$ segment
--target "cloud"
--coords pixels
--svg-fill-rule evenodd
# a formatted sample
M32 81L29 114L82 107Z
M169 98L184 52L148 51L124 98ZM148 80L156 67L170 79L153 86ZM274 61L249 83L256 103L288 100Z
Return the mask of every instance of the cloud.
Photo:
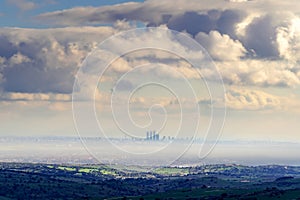
M299 21L299 16L295 13L288 11L282 12L271 12L267 14L251 14L237 25L237 37L247 50L252 53L251 57L257 58L270 59L285 59L290 61L294 61L299 59L298 49L298 45L300 38Z
M118 21L114 22L113 27L117 29L118 30L128 30L136 27L136 25L132 23L129 23L131 22L125 20L125 19L121 20L116 20Z
M228 2L222 0L206 1L190 1L188 5L183 0L178 0L175 2L153 0L149 0L141 3L133 2L109 6L95 7L78 7L65 10L44 13L36 17L37 20L43 22L47 21L54 24L66 26L75 25L92 25L99 24L114 23L117 21L136 21L145 23L148 26L158 26L166 24L168 28L179 31L185 31L191 35L195 35L200 32L210 33L210 31L215 29L225 34L233 33L235 26L243 17L245 15L243 11L235 9L235 6L229 6ZM227 7L229 9L222 10Z
M72 93L74 78L81 63L85 58L100 42L119 31L112 27L67 27L69 28L46 29L42 30L32 29L27 29L5 28L0 29L0 40L2 45L0 47L0 91L11 93L59 93L68 94ZM251 59L239 58L245 56L245 49L239 41L233 39L228 35L220 33L212 30L209 34L199 33L196 37L209 51L212 56L217 59L216 63L225 83L231 85L252 85L266 87L270 86L289 87L294 87L300 84L300 70L298 65L283 61L273 60ZM200 77L197 71L185 61L166 51L140 51L129 55L126 59L121 57L112 64L106 74L101 81L112 81L111 72L118 76L131 70L135 66L157 62L163 62L166 66L155 69L156 76L169 79L176 79L180 73L190 79L199 79ZM184 46L177 45L169 35L158 36L154 36L149 33L130 41L125 38L121 41L116 41L110 48L116 48L120 50L126 46L127 48L136 43L143 45L151 44L152 46L167 47L189 55L190 58L199 57L199 53L191 51L187 52ZM200 72L205 79L213 81L215 75L214 70L207 68L203 68ZM163 43L156 37L164 37ZM170 70L169 66L176 70ZM90 74L95 74L92 70Z
M77 25L88 24L111 23L115 22L117 20L139 21L147 23L148 25L157 26L176 20L181 22L185 21L189 27L192 23L188 20L195 19L203 20L201 22L206 22L208 18L214 21L219 18L223 23L225 18L229 17L231 21L236 21L240 19L238 14L233 10L245 10L240 8L257 9L258 6L254 5L250 2L245 1L238 4L229 2L222 0L206 0L200 1L194 0L190 0L188 4L183 0L175 0L171 2L167 0L148 0L143 2L131 2L115 5L96 7L77 7L64 10L45 13L38 16L37 19L42 21L46 20L58 25ZM209 15L207 15L207 11L211 11ZM196 27L200 27L199 24L196 24ZM265 2L261 2L262 5Z
M236 89L231 89L226 92L225 101L226 99L226 106L229 108L237 110L256 110L275 109L280 109L281 105L280 97L275 96L262 91L256 90L243 89L239 89L235 88Z
M11 4L15 6L21 10L24 11L31 10L37 7L37 6L34 2L25 0L5 0L10 4Z
M171 2L164 0L150 0L143 2L127 3L109 6L93 7L78 7L59 11L44 13L36 17L40 21L49 21L55 24L67 26L72 25L97 24L138 21L143 23L147 26L159 26L164 25L169 28L175 30L185 32L193 36L207 34L213 31L217 31L222 35L227 35L235 41L240 42L246 50L248 57L275 59L283 56L283 38L293 45L297 42L291 36L287 36L287 32L294 30L297 25L296 24L289 28L286 27L289 21L296 17L299 10L297 8L298 2L294 0L287 2L282 2L265 0L259 1L231 1L219 0L207 1L205 0L200 2L192 0L187 4L182 0L178 0Z
M63 94L45 93L3 93L0 95L0 99L3 101L52 101L50 102L57 101L61 101L66 102L71 101L71 95Z
M10 56L8 63L11 65L17 65L23 63L27 63L31 61L27 56L25 56L18 52L19 53L14 54L11 58Z
M234 61L216 62L225 83L232 85L258 86L265 87L273 86L280 87L295 87L300 84L300 80L297 74L299 71L299 67L290 63L285 61L271 60L247 59L248 60Z
M290 3L280 3L268 1L257 2L253 1L236 3L222 0L204 1L192 1L188 4L180 0L171 3L163 0L148 0L148 1L96 7L78 7L65 10L45 13L36 17L40 20L49 20L62 25L73 25L111 23L112 26L103 27L71 27L52 29L22 29L4 28L0 29L0 88L6 92L21 93L63 93L68 94L72 92L74 77L82 61L99 43L108 37L122 30L127 30L135 26L136 21L140 21L149 26L157 26L173 29L184 32L193 37L205 47L216 62L226 84L232 85L257 86L266 87L270 86L283 87L294 87L300 84L300 70L297 64L299 58L299 18L292 8ZM127 59L119 59L110 67L111 73L120 74L127 72L137 65L150 63L154 61L162 61L167 65L174 67L187 78L200 78L196 70L184 62L174 56L159 52L145 52L141 52ZM185 52L185 45L176 45L169 34L160 36L165 41L157 40L158 36L154 36L149 33L130 41L125 38L121 41L116 41L111 47L122 51L135 43L163 47L170 47ZM161 77L177 78L178 73L173 73L167 68L160 68L156 73ZM208 68L203 68L200 73L209 80L214 80L214 72ZM275 8L274 12L263 13L260 6L268 2L268 9ZM192 58L200 56L191 50L188 55ZM291 8L291 10L279 13L275 11L284 8ZM109 80L109 75L102 80ZM293 1L294 6L298 4Z
M223 34L228 34L234 37L235 33L235 27L237 23L241 21L244 17L245 13L241 11L237 10L218 10L214 9L208 11L202 10L202 12L192 11L187 11L183 13L172 16L166 23L168 28L179 31L185 31L190 34L194 36L198 34L199 32L203 32L207 34L212 30L216 30Z
M73 88L74 77L81 63L88 53L94 49L99 43L111 35L116 31L111 27L82 27L78 28L72 27L67 28L49 29L37 30L39 29L33 29L5 28L0 29L0 39L1 43L0 52L0 75L2 83L0 85L5 92L40 93L71 93Z
M71 104L70 104L63 102L51 102L48 107L49 109L57 112L58 111L65 111L63 112L70 110L71 110Z
M245 32L244 36L240 37L241 41L247 49L253 51L255 57L262 58L272 58L270 59L278 58L279 55L278 48L276 41L277 34L276 33L277 28L281 26L282 21L287 20L284 16L279 15L275 14L268 14L257 17L253 18L251 22L245 27Z
M285 95L277 95L266 92L269 90L250 89L246 87L230 87L226 92L225 99L227 108L234 110L249 111L270 111L279 113L283 114L290 113L300 114L300 109L299 97L295 95L290 93L286 93ZM210 105L210 100L205 101L203 103ZM218 100L214 100L216 101L212 103L218 104Z
M243 46L238 40L234 40L230 38L231 37L225 34L223 35L216 31L210 31L208 35L202 32L198 33L195 38L209 53L212 57L213 59L226 61L224 60L238 60L242 57L246 55L246 50Z
M46 13L42 14L37 17L38 20L46 20L51 22L51 23L63 25L72 25L87 24L89 25L94 24L98 24L102 22L107 23L115 23L115 21L120 20L126 19L131 20L130 15L134 11L139 7L139 3L134 3L125 3L121 5L105 6L97 8L98 7L76 7L69 10L56 11L52 13ZM59 22L55 21L62 16L64 16L64 21ZM121 10L125 13L117 13ZM135 15L142 14L140 12ZM126 12L130 12L127 14L126 16Z
M119 81L116 87L117 87L117 90L122 91L131 91L133 88L134 87L132 83L128 80L122 80L120 81Z
M257 56L262 57L274 57L278 56L278 52L276 46L277 45L273 42L275 37L275 30L272 26L272 21L270 16L264 16L266 17L262 17L254 19L251 24L248 25L246 29L246 35L243 39L245 46L249 49L253 49L253 50Z
M0 87L1 85L4 81L3 75L0 73ZM0 93L2 90L2 88L0 88Z
M118 31L112 27L67 27L69 28L46 29L42 30L32 29L27 29L5 28L0 29L0 40L2 45L0 47L0 90L13 93L59 93L70 94L73 90L74 77L81 63L90 52L102 41ZM196 37L208 50L213 57L218 60L216 63L223 77L225 83L231 85L252 85L265 87L269 86L290 87L294 87L300 84L300 71L299 67L288 62L275 60L249 59L240 59L246 54L245 49L239 41L233 39L228 35L220 33L212 30L209 34L199 33ZM112 81L112 73L119 75L127 72L135 66L157 62L163 62L166 66L155 69L156 76L171 79L178 78L179 73L190 79L199 79L200 77L197 71L185 61L172 54L167 52L150 50L146 51L144 50L129 55L125 58L121 57L112 64L106 74L101 81ZM122 48L127 48L136 43L143 45L150 45L175 49L180 52L186 52L182 55L188 54L191 59L201 56L199 53L191 51L187 52L184 46L181 46L175 43L170 35L154 36L150 32L129 42L125 37L123 41L116 41L110 48L116 48L122 51ZM202 76L208 80L214 80L215 71L207 67L200 70ZM156 37L164 37L163 43ZM176 70L170 70L169 66ZM95 74L92 70L90 74Z
M226 1L239 3L244 2L253 1L251 0L226 0Z
M300 32L300 18L295 16L292 16L290 21L288 22L286 26L281 26L276 29L277 33L276 41L278 46L279 55L283 58L291 61L296 62L300 60Z

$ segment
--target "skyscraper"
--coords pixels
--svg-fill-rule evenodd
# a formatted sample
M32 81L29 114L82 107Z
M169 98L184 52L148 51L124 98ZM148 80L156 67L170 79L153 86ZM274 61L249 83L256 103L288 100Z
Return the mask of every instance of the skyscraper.
M153 140L152 139L153 136L151 130L149 134L149 140Z
M157 141L161 140L160 139L160 137L159 133L156 133L156 131L147 131L146 134L146 140Z

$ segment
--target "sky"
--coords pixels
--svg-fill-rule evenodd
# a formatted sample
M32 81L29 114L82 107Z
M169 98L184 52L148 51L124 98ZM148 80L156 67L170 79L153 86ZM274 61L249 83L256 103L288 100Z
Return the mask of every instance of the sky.
M299 127L300 107L300 3L296 0L283 1L269 0L188 0L156 0L136 1L114 0L85 0L47 0L43 1L23 0L5 0L0 3L0 136L77 136L76 127L83 130L84 134L96 135L99 128L82 111L88 99L75 99L75 108L80 107L80 112L75 111L75 120L73 119L72 98L74 82L83 71L82 67L105 58L101 52L96 53L103 41L108 40L113 36L137 28L159 28L163 31L159 33L148 31L135 38L129 35L115 39L108 48L116 47L120 51L135 45L142 46L152 42L166 49L187 49L184 45L175 43L174 36L164 32L174 30L199 43L206 51L216 69L211 69L210 65L201 70L201 77L189 62L175 55L159 50L144 49L139 52L132 52L114 61L99 81L96 96L96 115L101 122L100 126L107 136L119 136L120 129L112 119L111 101L114 83L118 83L117 99L113 105L117 113L117 119L122 121L119 125L130 131L140 128L139 133L144 134L147 129L159 130L163 126L164 112L168 111L169 120L164 129L164 135L173 135L180 125L178 102L170 92L156 86L149 88L145 87L133 95L132 102L128 103L124 98L126 92L130 91L142 79L163 80L178 90L184 103L182 105L187 114L187 118L183 136L190 137L194 135L194 116L198 111L190 106L195 102L192 93L187 93L185 82L187 78L196 92L196 102L200 109L200 132L209 127L212 114L211 108L215 108L214 120L222 123L223 115L220 111L227 111L220 137L224 140L300 141ZM115 81L138 66L149 63L156 63L142 69L126 79L119 82ZM131 129L129 118L125 117L124 102L132 106L132 119L139 125ZM207 84L220 94L224 94L223 98L208 95ZM188 49L189 57L202 56L193 49ZM92 72L85 81L98 77ZM152 115L154 120L151 126L147 125ZM182 73L186 79L181 79L177 73ZM223 80L216 79L218 72ZM158 60L164 65L157 65ZM83 86L77 90L84 91Z

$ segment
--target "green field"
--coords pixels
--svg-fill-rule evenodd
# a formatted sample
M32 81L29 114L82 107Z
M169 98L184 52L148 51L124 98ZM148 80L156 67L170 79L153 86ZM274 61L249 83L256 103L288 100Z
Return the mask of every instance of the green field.
M162 168L158 168L153 170L153 172L161 175L187 175L189 173L188 169L184 168L175 168L166 167Z

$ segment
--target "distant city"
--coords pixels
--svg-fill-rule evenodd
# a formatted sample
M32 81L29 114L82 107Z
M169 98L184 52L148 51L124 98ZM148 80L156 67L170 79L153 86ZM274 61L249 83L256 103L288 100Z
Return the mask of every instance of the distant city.
M171 140L175 140L175 137L167 136L160 137L160 134L155 131L148 131L146 132L146 136L145 140L155 141L159 141L162 140L160 141Z
M188 141L193 140L202 141L204 140L199 138L189 137L177 138L173 136L162 136L157 132L154 130L150 131L147 131L145 135L145 137L136 137L125 135L125 138L110 138L108 139L117 140L125 140L142 141L162 141Z
M157 133L154 131L147 131L146 136L146 140L152 140L157 141L161 138L160 137L159 133Z

